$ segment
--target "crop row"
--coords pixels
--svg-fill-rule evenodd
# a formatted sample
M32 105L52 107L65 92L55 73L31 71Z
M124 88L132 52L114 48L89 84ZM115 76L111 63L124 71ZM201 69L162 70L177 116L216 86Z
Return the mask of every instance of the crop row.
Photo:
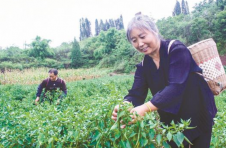
M0 143L0 147L80 147L78 148L92 147L162 147L160 146L168 147L167 140L174 141L179 147L185 139L182 133L183 130L189 128L189 121L183 121L177 124L173 123L169 126L164 125L158 121L158 115L154 112L145 116L143 120L139 120L135 124L127 125L125 129L121 129L120 126L130 121L130 115L127 109L129 106L122 105L117 122L111 121L111 115L114 105L122 103L122 98L126 95L132 84L133 76L115 76L110 78L106 77L97 79L67 83L68 89L68 96L62 101L60 105L56 105L55 101L52 105L47 101L36 106L33 103L35 96L37 85L8 85L0 86ZM225 101L225 94L223 94L215 99L220 108L213 131L212 143L212 147L225 147L226 140L225 117L224 107ZM150 94L147 99L151 98ZM124 119L123 123L119 122Z

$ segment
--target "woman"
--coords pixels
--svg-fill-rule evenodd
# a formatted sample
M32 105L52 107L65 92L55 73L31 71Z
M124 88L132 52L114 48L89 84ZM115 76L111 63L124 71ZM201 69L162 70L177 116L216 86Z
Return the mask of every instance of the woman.
M201 73L202 71L196 64L187 48L184 44L177 40L173 42L168 52L169 42L171 41L161 39L157 27L148 16L142 15L141 14L134 17L129 24L127 30L127 39L137 50L145 55L143 61L137 65L137 69L135 74L134 83L131 90L129 90L129 94L123 99L131 103L136 107L131 110L132 113L136 112L142 116L147 112L157 110L160 116L160 120L166 124L170 124L172 120L177 123L182 119L186 120L191 119L190 127L196 127L196 128L184 131L185 136L193 143L192 148L209 148L213 123L213 119L217 111L214 100L214 97L206 82L203 77L197 74L196 72ZM149 88L153 96L151 100L144 104L147 94ZM117 117L118 106L116 106L112 114L112 119L116 121ZM171 147L177 147L174 143L170 142ZM189 147L189 143L184 142L185 147Z

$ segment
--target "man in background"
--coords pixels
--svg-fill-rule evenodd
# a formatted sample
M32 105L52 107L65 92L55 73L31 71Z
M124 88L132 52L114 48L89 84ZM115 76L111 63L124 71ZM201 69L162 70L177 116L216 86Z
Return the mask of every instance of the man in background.
M67 95L67 90L65 82L63 79L58 78L58 70L54 69L50 69L49 72L49 78L46 79L42 81L42 82L38 87L36 95L35 103L37 106L37 102L40 100L40 96L42 92L43 88L45 88L44 98L46 98L46 92L48 92L48 91L52 93L53 92L59 89L61 92L62 90L62 95L61 95L57 101L57 104L61 103L59 101L61 100L58 100L63 98L62 97Z

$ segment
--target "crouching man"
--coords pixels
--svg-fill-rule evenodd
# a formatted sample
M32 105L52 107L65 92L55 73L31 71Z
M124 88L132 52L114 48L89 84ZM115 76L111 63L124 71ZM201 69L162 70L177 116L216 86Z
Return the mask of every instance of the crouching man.
M49 78L46 79L42 81L42 82L38 87L36 95L37 98L35 99L35 103L37 106L37 102L40 100L40 96L42 92L43 88L45 88L44 98L46 98L46 93L48 92L52 93L57 90L60 89L58 90L62 91L62 93L59 97L57 101L57 104L59 104L61 99L65 96L67 95L67 90L65 82L63 79L58 78L58 71L55 69L50 69L49 72ZM43 101L42 99L41 101Z

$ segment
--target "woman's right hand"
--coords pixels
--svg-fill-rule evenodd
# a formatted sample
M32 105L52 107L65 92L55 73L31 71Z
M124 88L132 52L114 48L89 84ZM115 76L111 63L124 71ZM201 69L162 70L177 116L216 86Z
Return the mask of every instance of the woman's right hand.
M116 105L113 111L111 119L112 118L115 122L117 119L117 114L119 109L119 105Z
M35 100L35 105L37 105L40 98L38 96Z
M119 105L116 105L113 111L111 119L112 118L115 122L117 119L117 114L119 109ZM125 101L122 103L129 103L131 102ZM131 107L131 109L132 109L132 108Z

